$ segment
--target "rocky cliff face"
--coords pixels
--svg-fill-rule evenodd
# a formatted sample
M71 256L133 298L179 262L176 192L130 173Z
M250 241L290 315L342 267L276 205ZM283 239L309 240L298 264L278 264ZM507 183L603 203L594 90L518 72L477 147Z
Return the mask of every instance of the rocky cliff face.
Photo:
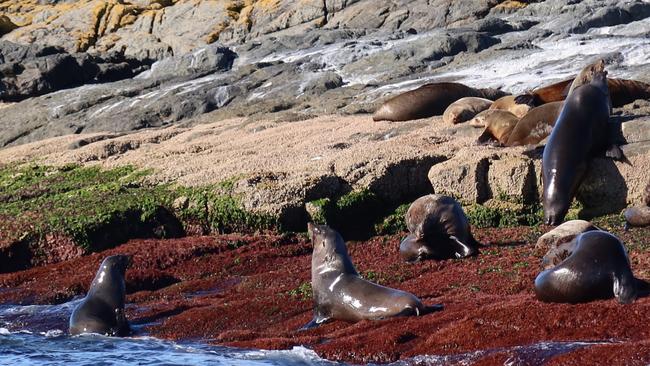
M148 183L176 183L186 186L209 185L229 181L243 208L271 215L294 228L319 215L313 201L336 199L352 192L369 192L392 207L430 191L458 196L467 205L483 205L507 212L539 202L539 151L478 146L473 142L480 132L467 126L444 126L439 118L400 123L372 123L369 115L385 98L428 82L459 81L475 87L494 87L515 93L567 78L598 56L607 59L609 76L649 81L650 30L650 2L614 0L482 1L267 0L253 1L32 1L0 2L0 102L0 167L32 161L57 165L74 163L114 168L123 164L152 170ZM637 101L615 111L612 123L620 131L631 165L596 159L579 196L589 214L612 213L641 198L650 151L650 130L647 123L648 101Z

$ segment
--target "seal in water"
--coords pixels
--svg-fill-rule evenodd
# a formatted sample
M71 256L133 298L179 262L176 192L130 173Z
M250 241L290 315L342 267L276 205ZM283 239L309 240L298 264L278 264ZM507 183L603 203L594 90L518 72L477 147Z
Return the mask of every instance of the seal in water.
M575 238L575 242L570 255L556 267L541 272L535 280L535 292L538 299L545 302L577 303L614 297L621 303L629 303L637 299L637 288L639 281L633 276L625 249L621 241L615 236L607 232L595 230L583 233Z
M104 259L90 287L88 294L72 313L69 324L69 331L72 336L83 333L96 333L113 336L127 336L130 332L130 328L124 314L125 298L125 290L124 275L130 259L124 255L114 255Z
M519 118L521 118L525 116L531 108L531 106L524 104L519 104L515 102L515 96L511 95L508 95L495 100L489 108L491 110L504 110L510 112Z
M442 115L448 106L459 99L465 97L479 97L493 100L508 94L496 89L476 89L459 83L447 82L426 84L416 89L398 95L388 100L381 105L373 115L373 121L380 121L384 120L393 121L404 121L430 117L437 115Z
M604 62L600 61L585 68L591 70L591 78L586 84L573 87L563 106L543 152L542 165L543 191L543 205L546 224L556 225L562 222L565 216L585 173L589 158L597 152L606 148L608 144L608 131L607 127L610 111L610 105L606 77L607 73L604 69Z
M532 145L537 144L549 136L558 117L562 108L564 101L547 103L531 109L524 117L519 120L507 139L504 146L513 146Z
M331 319L350 321L354 322L366 319L373 320L397 316L421 315L441 308L440 306L430 307L425 307L416 296L407 292L389 288L367 281L360 277L351 261L345 244L339 233L325 225L316 225L309 222L308 229L313 244L312 265L312 284L314 304L314 319L301 329L307 329L317 326Z
M419 198L412 203L405 216L406 224L411 234L400 243L400 255L406 262L413 262L431 258L436 259L462 258L478 254L478 248L479 244L472 236L468 220L459 203L449 196L431 194Z
M456 124L465 122L471 119L477 114L489 108L493 102L488 99L476 97L464 97L450 104L443 114L443 122L450 124Z

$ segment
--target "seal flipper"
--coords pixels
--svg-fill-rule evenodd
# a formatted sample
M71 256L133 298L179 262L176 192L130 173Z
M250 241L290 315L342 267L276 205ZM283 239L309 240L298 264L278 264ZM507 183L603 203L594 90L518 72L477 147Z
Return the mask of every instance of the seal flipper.
M624 154L624 153L620 147L620 146L616 144L612 144L605 152L605 156L614 160L617 161L623 162L629 165L633 165L631 163Z
M515 97L514 100L516 104L523 104L528 105L532 107L535 107L540 105L538 98L535 94L527 93L523 94L522 94Z
M115 310L116 322L116 326L110 329L110 336L127 336L131 333L131 329L125 315L124 309L117 308Z
M637 281L634 277L622 275L614 275L613 282L613 290L614 296L618 301L619 303L626 304L633 302L637 297Z
M481 145L485 145L490 144L495 145L499 144L498 140L494 137L487 127L486 127L483 133L477 138L476 142Z
M456 237L452 235L452 236L449 237L451 241L456 243L458 248L454 249L456 258L464 258L470 256L472 256L478 254L478 249L466 244L462 242Z
M319 314L314 314L314 316L312 320L300 328L299 327L299 331L306 330L318 327L319 326L323 323L324 323L330 319L330 317L325 317Z

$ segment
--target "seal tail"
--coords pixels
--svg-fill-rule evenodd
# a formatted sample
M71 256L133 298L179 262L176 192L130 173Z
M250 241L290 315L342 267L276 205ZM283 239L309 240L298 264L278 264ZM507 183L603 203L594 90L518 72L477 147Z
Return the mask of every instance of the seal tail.
M318 327L323 323L330 319L329 318L320 316L321 315L314 315L313 319L309 322L298 329L300 331L312 329Z

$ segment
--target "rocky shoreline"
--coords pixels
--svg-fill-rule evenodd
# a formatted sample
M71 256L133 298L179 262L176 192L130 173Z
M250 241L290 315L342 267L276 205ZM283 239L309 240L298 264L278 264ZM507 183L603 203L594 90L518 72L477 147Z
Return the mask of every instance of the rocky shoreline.
M476 144L482 129L444 123L440 117L393 123L372 121L371 114L386 98L429 82L456 81L478 88L498 88L515 94L570 77L597 56L607 61L608 76L648 81L650 2L628 0L464 1L399 0L303 1L276 0L208 1L51 1L11 0L0 3L0 304L61 304L84 294L101 259L110 254L130 254L134 263L127 272L128 316L140 335L240 347L282 349L304 344L326 359L355 363L403 361L407 364L578 364L645 365L650 363L650 336L645 326L650 301L646 296L627 306L609 300L576 305L544 304L534 298L533 283L544 253L533 245L549 228L541 224L541 145L505 148ZM304 233L308 221L330 224L348 240L351 257L364 278L414 293L428 304L443 304L444 310L423 317L349 323L336 321L310 331L296 330L311 318L310 245ZM649 227L624 231L622 210L642 202L650 167L650 101L640 99L613 111L609 124L627 158L626 163L595 157L567 218L585 218L620 237L626 245L636 277L650 280ZM405 235L404 212L413 199L433 192L453 196L462 203L478 240L486 244L477 258L404 264L399 258L399 240ZM41 318L38 325L65 330L65 319ZM11 327L35 326L17 317Z

